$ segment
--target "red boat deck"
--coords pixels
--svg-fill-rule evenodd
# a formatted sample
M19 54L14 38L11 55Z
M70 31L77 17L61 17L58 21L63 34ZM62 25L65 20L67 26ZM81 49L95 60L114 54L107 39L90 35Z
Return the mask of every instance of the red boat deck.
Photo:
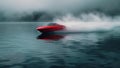
M52 32L62 30L66 29L65 28L65 26L61 25L51 25L49 26L41 26L37 27L37 30L41 32Z

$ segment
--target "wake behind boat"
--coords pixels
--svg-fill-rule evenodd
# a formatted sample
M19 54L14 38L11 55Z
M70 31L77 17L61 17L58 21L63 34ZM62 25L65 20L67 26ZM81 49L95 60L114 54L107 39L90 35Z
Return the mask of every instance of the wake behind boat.
M38 26L36 29L41 32L44 33L59 33L57 34L62 33L83 33L98 32L106 32L114 30L112 29L118 27L119 27L119 23L116 23L112 24L114 23L104 22L78 22L74 23L51 23L45 26Z

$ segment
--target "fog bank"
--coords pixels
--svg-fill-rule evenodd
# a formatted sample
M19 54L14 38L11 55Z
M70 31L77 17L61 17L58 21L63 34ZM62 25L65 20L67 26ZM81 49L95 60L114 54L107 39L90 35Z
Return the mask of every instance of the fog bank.
M11 21L9 20L15 21L19 21L23 20L24 22L24 20L29 21L29 20L31 21L35 21L40 19L41 20L45 20L49 18L51 18L50 21L51 20L56 17L63 15L71 14L78 15L82 14L83 13L87 13L96 12L103 13L111 15L119 15L120 7L119 9L120 0L1 0L0 3L0 20L2 20L2 21L6 20Z

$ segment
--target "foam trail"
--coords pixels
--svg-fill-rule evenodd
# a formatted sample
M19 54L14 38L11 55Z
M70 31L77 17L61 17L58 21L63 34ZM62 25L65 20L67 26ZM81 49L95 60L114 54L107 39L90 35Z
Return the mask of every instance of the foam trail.
M65 33L66 31L69 32L104 32L113 30L115 28L120 26L119 19L113 19L106 16L101 17L98 15L93 14L89 14L87 15L83 15L83 16L79 18L75 18L74 16L66 16L61 19L60 19L55 22L62 24L66 26L66 28Z
M98 31L107 31L111 30L116 27L119 26L120 26L120 24L119 23L113 24L114 23L101 22L103 23L99 22L88 22L86 23L82 22L78 23L72 22L74 23L71 22L69 23L62 24L66 26L66 30L68 31L79 32L80 31L81 32L85 32Z

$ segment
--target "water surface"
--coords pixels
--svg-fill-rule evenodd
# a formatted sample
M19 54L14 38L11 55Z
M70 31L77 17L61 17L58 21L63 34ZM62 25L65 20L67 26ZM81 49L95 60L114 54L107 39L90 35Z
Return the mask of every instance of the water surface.
M85 33L59 34L51 35L52 39L51 38L47 39L42 39L37 36L41 36L41 32L40 34L37 30L36 32L36 28L38 25L42 25L43 22L0 22L0 68L120 68L119 62L120 64L120 57L119 59L120 53L120 33L119 28L106 32L93 32ZM52 38L57 35L57 39ZM43 36L46 37L48 36Z

